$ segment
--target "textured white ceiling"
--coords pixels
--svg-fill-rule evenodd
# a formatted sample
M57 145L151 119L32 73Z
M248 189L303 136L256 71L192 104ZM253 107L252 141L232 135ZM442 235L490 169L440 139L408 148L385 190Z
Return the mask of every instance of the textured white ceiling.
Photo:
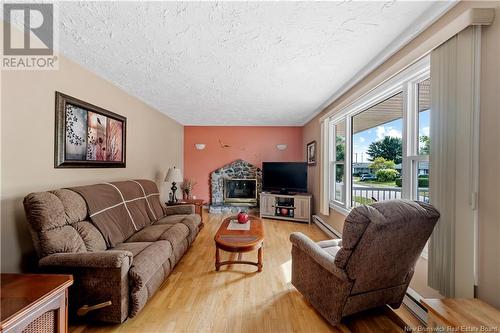
M449 4L431 1L415 2L346 2L59 2L60 48L62 53L185 125L302 125L316 112L320 106L339 90L361 70L403 38L409 38L422 28L422 22L428 22L442 14Z

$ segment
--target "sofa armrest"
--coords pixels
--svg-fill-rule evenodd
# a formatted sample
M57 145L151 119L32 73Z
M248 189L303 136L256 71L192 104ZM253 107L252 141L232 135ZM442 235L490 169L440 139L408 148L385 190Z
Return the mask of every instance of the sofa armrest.
M39 266L45 273L72 274L74 278L74 283L69 289L70 299L69 312L73 317L80 307L111 301L111 305L88 313L85 320L94 321L94 320L115 323L121 323L129 317L130 298L128 273L132 262L132 252L120 250L107 250L107 251L72 253L58 253L47 256L39 260Z
M315 261L324 268L328 271L335 275L339 278L347 281L348 279L346 272L335 265L335 258L330 255L325 251L317 244L309 238L303 234L299 232L295 232L290 235L290 240L294 246L298 248L304 252Z
M165 216L166 215L185 215L194 214L195 212L195 205L191 204L183 204L181 205L164 207Z
M39 260L39 267L45 267L92 268L120 268L123 266L131 267L133 254L129 251L117 250L108 250L106 251L76 253L60 253L52 254Z

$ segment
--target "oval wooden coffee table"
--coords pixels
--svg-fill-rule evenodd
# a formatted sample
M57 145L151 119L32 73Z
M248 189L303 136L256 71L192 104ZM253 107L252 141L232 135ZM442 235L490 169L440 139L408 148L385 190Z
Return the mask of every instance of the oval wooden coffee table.
M221 265L240 264L247 264L257 266L259 272L261 272L263 267L262 260L263 256L262 249L264 238L264 234L262 222L258 217L250 216L250 226L249 230L227 230L231 220L236 220L235 216L225 218L214 237L216 248L215 270L219 272ZM238 260L230 260L221 262L220 259L219 250L223 250L229 252L238 253ZM258 250L258 262L245 261L241 260L241 253L248 252Z

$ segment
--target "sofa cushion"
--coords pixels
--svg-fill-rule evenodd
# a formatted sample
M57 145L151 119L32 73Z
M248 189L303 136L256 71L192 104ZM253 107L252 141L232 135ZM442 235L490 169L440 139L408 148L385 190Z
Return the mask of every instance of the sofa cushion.
M337 254L341 247L342 240L340 239L329 239L331 240L326 240L317 242L317 245L330 255L335 258Z
M166 241L157 241L148 245L136 255L134 255L131 267L129 271L129 277L131 280L132 291L137 290L145 286L158 269L162 269L163 265L167 263L172 253L170 244Z
M190 245L193 242L199 230L199 226L201 222L201 217L197 214L190 214L188 215L172 215L166 216L159 220L155 222L155 225L166 224L181 223L187 226L189 230L189 234L188 239Z
M324 247L323 250L327 252L330 255L335 258L337 254L340 249L340 247L338 246L332 246L328 247Z
M40 192L36 193L32 193L25 197L24 204L26 214L31 227L37 232L63 226L67 224L64 206L59 198L51 192Z
M82 196L75 192L67 189L59 189L50 192L58 197L62 204L64 208L65 218L68 223L72 223L82 221L86 219L88 215L88 212L86 203Z
M186 223L166 224L156 224L145 228L136 233L128 239L127 238L126 242L153 242L157 240L165 240L175 238L186 238L189 240L192 235L196 236L197 232L197 228L192 221L187 220ZM169 232L172 232L172 235L169 235ZM174 227L176 227L170 231L169 230ZM177 224L181 225L183 226L177 226Z
M145 305L147 301L159 287L163 281L167 278L170 273L171 269L172 246L169 242L160 240L155 242L128 242L120 244L112 249L115 250L124 250L133 253L132 264L128 272L130 289L130 310L129 317L135 316Z
M98 251L106 249L104 239L95 226L88 221L81 221L88 216L85 202L80 195L70 190L64 189L54 190L56 191L32 193L26 196L24 200L24 205L36 251L41 258L54 253L73 252Z
M148 180L142 179L132 180L139 185L147 200L148 207L148 211L151 215L151 223L159 219L165 215L162 204L160 202L160 196L158 188L155 182Z
M152 242L131 242L127 243L124 243L120 244L113 248L111 249L114 250L122 250L131 252L133 255L133 259L139 254L146 248L152 244Z
M169 216L165 216L156 221L154 224L174 224L182 222L188 215L167 215Z
M161 225L152 225L144 228L127 239L126 242L153 242L160 239L163 233L170 229L170 228L175 225L171 224L165 224Z
M171 244L173 253L172 262L173 260L172 266L176 264L181 258L188 248L190 244L189 239L190 231L188 227L182 223L177 223L170 228L160 236L160 240L167 240Z
M193 222L197 227L200 222L201 224L201 217L197 214L188 214L186 215L168 215L162 218L155 222L155 224L169 224L183 222L181 223L187 222L184 220L189 220Z
M87 221L74 222L76 223L71 224L72 227L74 227L81 237L88 251L92 252L97 251L101 251L106 249L106 245L101 233L98 230L91 222Z
M41 255L44 256L56 253L66 253L85 252L87 251L83 240L75 229L70 225L63 226L43 231L39 233L40 247Z
M130 215L137 230L139 230L146 226L151 224L152 220L149 210L148 203L146 199L145 194L139 184L134 181L122 181L118 182L109 183L116 187L120 191L123 198L126 202L126 207Z
M135 234L127 240L124 244L128 244L128 242L145 242L166 241L170 244L172 256L170 259L172 267L177 263L190 245L191 232L188 226L183 223L177 223L173 224L165 224L153 225L145 228Z
M144 192L140 185L134 181L123 181L119 182L106 183L75 187L70 189L80 194L84 199L87 205L90 217L93 223L99 230L103 236L108 247L113 247L121 243L143 227L151 224L150 213L148 213L149 208L147 202Z
M172 265L177 263L190 245L190 229L185 223L177 223L175 224L166 224L154 225L147 227L130 237L126 242L153 242L162 240L167 241L170 243L173 255L172 260Z

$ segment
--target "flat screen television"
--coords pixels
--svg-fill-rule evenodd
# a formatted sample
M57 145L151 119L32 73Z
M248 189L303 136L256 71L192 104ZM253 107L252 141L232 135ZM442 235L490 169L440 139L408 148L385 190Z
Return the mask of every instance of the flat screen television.
M270 192L290 193L293 192L307 192L307 162L263 162L263 166L262 170L263 176L263 191Z

